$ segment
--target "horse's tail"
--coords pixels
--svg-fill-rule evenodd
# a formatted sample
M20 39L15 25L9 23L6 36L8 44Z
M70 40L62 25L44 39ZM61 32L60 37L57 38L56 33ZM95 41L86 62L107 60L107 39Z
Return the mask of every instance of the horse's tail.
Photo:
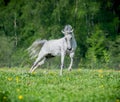
M37 39L39 40L34 41L32 44L27 50L31 58L32 59L37 57L40 51L42 45L46 42L47 42L47 40L43 40Z

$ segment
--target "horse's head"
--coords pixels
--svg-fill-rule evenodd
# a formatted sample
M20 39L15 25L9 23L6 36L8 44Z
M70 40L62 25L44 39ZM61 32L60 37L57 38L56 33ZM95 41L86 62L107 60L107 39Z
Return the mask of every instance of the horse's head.
M66 44L67 42L67 50L72 50L72 42L73 34L73 30L71 25L66 25L62 31L63 35L64 33Z
M70 50L68 51L72 50L72 35L70 34L66 34L65 37L64 37L67 44L67 50Z
M71 25L66 25L62 31L61 32L65 35L74 33L73 32L73 30Z

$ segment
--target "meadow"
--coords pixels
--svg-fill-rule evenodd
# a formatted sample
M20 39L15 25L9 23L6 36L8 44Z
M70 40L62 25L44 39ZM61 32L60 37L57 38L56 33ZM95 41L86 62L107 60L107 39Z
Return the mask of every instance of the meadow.
M36 72L35 72L31 74L27 73L29 69L27 68L0 68L0 102L120 102L120 71L110 70L101 69L95 70L87 69L83 69L77 68L79 69L74 69L70 72L67 71L67 69L64 69L63 76L59 76L59 70L57 69L37 69Z

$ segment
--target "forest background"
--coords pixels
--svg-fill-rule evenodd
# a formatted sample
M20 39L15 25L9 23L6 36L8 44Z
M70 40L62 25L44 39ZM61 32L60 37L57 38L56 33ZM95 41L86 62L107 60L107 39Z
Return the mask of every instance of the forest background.
M34 61L30 59L26 50L36 39L48 39L46 40L57 39L63 37L61 31L67 23L68 24L72 25L77 43L77 48L74 60L74 68L107 68L120 69L120 5L119 0L0 0L0 67L30 67ZM47 64L42 67L45 68L51 65L51 68L58 68L60 61L59 57L54 59L50 60ZM67 57L65 62L66 68L69 63L69 59Z

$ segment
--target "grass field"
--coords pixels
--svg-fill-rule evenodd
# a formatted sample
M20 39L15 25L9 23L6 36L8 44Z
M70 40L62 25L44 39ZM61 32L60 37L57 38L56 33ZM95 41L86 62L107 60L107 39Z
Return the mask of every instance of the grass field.
M68 72L66 68L63 73L63 76L59 76L59 70L53 70L55 69L50 70L46 69L40 69L35 71L37 72L30 74L27 73L29 69L25 68L0 68L0 102L120 102L120 71L108 70L98 69L100 70L80 69L75 69L70 72Z

